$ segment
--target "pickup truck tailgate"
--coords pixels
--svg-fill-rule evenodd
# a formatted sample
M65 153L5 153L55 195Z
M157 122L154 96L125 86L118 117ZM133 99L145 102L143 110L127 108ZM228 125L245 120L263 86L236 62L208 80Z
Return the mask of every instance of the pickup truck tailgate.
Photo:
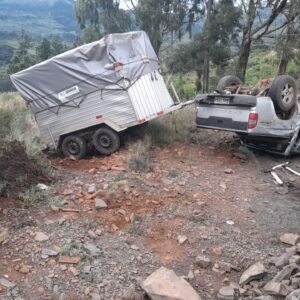
M211 95L207 95L200 97L198 101L196 122L198 127L217 129L233 131L240 132L247 132L249 119L249 115L254 112L255 114L256 97L243 95L217 95L213 94Z

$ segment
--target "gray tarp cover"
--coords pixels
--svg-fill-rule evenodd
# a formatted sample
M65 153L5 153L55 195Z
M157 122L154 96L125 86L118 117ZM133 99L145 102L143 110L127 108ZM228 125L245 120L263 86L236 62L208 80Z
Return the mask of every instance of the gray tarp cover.
M136 81L139 77L145 74L150 73L159 68L158 60L148 37L144 31L133 32L118 34L111 34L106 36L100 40L77 48L64 53L15 74L11 76L12 82L23 97L30 105L33 112L36 113L48 109L55 111L62 105L78 105L80 101L83 101L86 95L97 90L116 88L116 83L121 88L125 87L123 78L127 79L129 85Z

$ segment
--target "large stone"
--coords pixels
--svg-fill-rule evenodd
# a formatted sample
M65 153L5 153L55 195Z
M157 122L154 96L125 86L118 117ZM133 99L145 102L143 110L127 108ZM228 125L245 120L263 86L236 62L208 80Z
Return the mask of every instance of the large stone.
M177 276L174 271L162 267L156 271L149 276L144 282L142 282L141 286L145 291L151 300L201 300L200 296L196 292L187 281L182 278Z
M289 278L294 270L298 268L297 264L293 263L293 264L288 265L283 268L273 279L272 281L277 282L281 282L281 281Z
M300 236L299 234L291 233L286 233L280 236L280 241L287 244L292 245L296 245L300 240Z
M88 188L88 193L90 194L94 194L96 191L96 184L90 184Z
M264 291L268 294L278 296L285 296L287 295L289 291L287 286L283 284L278 282L270 281L264 287Z
M246 284L253 280L262 278L265 275L266 271L265 267L264 266L261 262L256 262L256 263L252 265L244 272L240 278L239 284L241 285Z
M290 257L294 255L293 254L292 252L286 252L288 253L284 253L279 257L274 257L272 260L276 267L280 268L288 264L289 262Z
M49 240L49 237L45 234L42 232L36 232L35 236L35 240L41 242Z
M83 247L87 252L93 256L97 256L100 255L101 251L100 250L96 245L88 243L87 243L83 245Z
M103 200L99 198L96 198L95 201L95 207L96 209L100 209L107 208L107 203Z

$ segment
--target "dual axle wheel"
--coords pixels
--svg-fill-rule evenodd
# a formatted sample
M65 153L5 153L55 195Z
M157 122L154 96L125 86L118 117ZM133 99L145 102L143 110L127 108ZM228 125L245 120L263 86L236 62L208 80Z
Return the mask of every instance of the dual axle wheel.
M107 127L102 127L95 131L92 137L92 143L97 151L104 155L109 155L115 152L119 149L120 145L120 138L118 134L113 130ZM65 137L62 143L61 147L63 154L67 157L73 157L76 159L82 159L86 155L88 147L86 140L82 136L76 135L70 135Z

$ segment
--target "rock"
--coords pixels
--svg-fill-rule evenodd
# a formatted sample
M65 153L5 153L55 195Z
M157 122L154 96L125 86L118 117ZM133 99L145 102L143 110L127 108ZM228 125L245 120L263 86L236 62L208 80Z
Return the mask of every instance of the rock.
M236 293L234 288L230 286L225 286L220 289L218 293L217 298L221 300L234 300L235 298L235 293Z
M290 252L282 254L280 257L274 257L272 260L276 267L280 268L288 264L290 258L293 254Z
M212 251L215 255L220 256L223 254L223 248L219 247L216 247L212 248Z
M96 191L96 184L90 184L88 188L88 193L90 194L94 194Z
M57 256L58 254L58 252L50 249L42 249L42 255L53 256Z
M264 295L254 298L256 300L278 300L277 296L276 298L272 296L268 295Z
M298 268L297 264L294 263L286 266L274 277L272 281L277 282L281 282L281 281L289 278L294 270Z
M194 273L193 270L189 270L188 276L186 277L190 280L193 280L195 276L194 277Z
M229 273L230 271L231 273L232 266L231 264L226 262L220 261L219 264L219 268Z
M144 292L141 291L137 289L137 287L134 283L127 288L126 289L122 294L122 295L117 298L117 300L144 300Z
M293 289L297 289L300 288L300 278L292 278L291 280L291 284Z
M177 239L180 245L181 243L181 245L184 244L187 240L188 238L186 236L182 235L178 235L177 238Z
M107 208L107 205L105 201L99 198L96 198L95 201L95 207L96 209L100 209Z
M6 240L8 239L8 229L4 229L4 230L0 232L0 244L1 244Z
M100 255L101 251L100 250L96 245L87 243L83 245L83 247L87 252L93 256L97 256Z
M240 278L239 283L241 285L246 284L253 280L262 278L265 275L266 271L265 267L264 266L261 262L256 262L256 263L252 265L245 271L244 272Z
M92 237L90 238L95 239L97 236L95 232L91 230L89 230L88 233L89 237Z
M300 298L300 289L298 289L293 291L284 299L287 300L299 300Z
M89 274L91 270L91 266L84 266L83 271L83 273L88 274Z
M117 215L118 214L122 216L125 216L126 215L126 211L123 209L118 209L117 211Z
M264 291L268 294L278 296L285 296L287 295L289 290L288 290L287 286L283 284L278 282L270 281L264 287Z
M36 232L35 236L35 240L41 242L49 240L49 237L45 234L42 232Z
M187 281L182 278L178 277L173 271L162 267L156 271L149 276L146 280L142 282L141 286L145 291L150 298L152 300L201 300L200 296L196 292Z
M225 174L232 174L233 172L234 171L230 168L226 168L224 171Z
M30 271L31 267L27 265L22 265L20 269L19 270L20 273L24 274L28 274Z
M15 283L8 280L4 278L0 278L0 283L3 287L8 288L12 288L16 286L16 285Z
M195 262L199 267L204 268L208 268L211 264L211 260L207 257L198 255L196 258Z
M53 205L50 205L51 210L55 212L59 212L60 208L52 204Z
M296 264L300 264L300 256L298 255L294 255L289 259L289 263L291 264L296 263Z
M79 270L78 270L74 267L70 267L69 270L72 274L74 276L78 276L80 274Z
M130 249L131 247L131 249L136 251L139 250L139 247L133 244L134 245L131 245Z
M81 260L81 258L79 257L62 256L61 256L59 258L59 263L64 264L79 264Z
M37 188L41 190L49 190L49 186L48 186L44 184L39 183L38 185L37 183Z
M300 237L299 234L291 233L286 233L280 236L280 241L287 244L291 245L295 245L300 241Z
M100 293L94 292L90 294L92 300L101 300L101 298L99 294Z

